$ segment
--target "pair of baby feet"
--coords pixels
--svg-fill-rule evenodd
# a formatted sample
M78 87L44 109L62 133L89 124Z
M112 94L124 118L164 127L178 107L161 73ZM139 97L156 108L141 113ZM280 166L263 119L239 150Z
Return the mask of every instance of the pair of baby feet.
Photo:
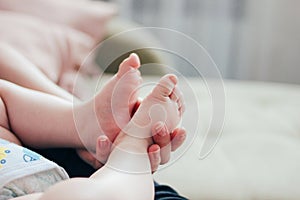
M117 74L109 80L99 93L88 104L93 104L93 109L97 118L97 122L102 130L112 143L121 130L129 135L140 138L147 138L152 137L152 129L156 123L163 123L167 129L168 134L172 132L178 124L184 111L183 97L177 86L177 77L171 74L163 76L151 92L141 103L133 116L132 115L137 104L138 100L138 89L142 81L141 75L138 69L140 66L140 62L139 58L136 54L132 54L120 64Z
M142 102L131 119L131 115L138 99L138 90L142 80L141 75L138 69L140 65L139 57L135 54L132 54L120 64L118 72L106 85L103 89L96 97L96 102L102 102L96 110L100 126L105 133L107 135L113 140L117 133L118 133L122 130L128 134L137 137L152 137L151 130L152 126L158 122L163 122L166 126L168 131L171 133L175 128L179 122L184 110L183 98L177 86L177 76L170 74L163 76L151 92Z

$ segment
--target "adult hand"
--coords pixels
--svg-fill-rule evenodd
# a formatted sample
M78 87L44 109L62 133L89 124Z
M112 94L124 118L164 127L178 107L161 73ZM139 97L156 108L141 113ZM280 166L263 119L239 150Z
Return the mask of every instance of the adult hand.
M169 160L171 152L177 150L183 143L186 137L186 133L185 129L181 128L177 128L171 133L169 133L164 123L161 122L156 124L152 129L153 139L154 143L148 149L149 160L150 160L152 172L154 172L158 169L159 165L167 163ZM77 150L78 155L87 163L97 169L101 168L106 162L108 158L111 151L112 145L109 139L104 135L98 137L96 147L96 152L97 153L93 154L86 150Z
M148 152L149 158L151 165L152 172L154 172L158 169L159 165L166 164L170 160L170 156L172 151L176 151L184 142L186 137L186 133L185 129L181 128L177 128L170 133L167 128L164 122L157 122L152 128L152 134L153 144L148 147ZM98 137L96 147L96 153L92 154L86 150L78 150L78 155L86 162L92 166L97 169L103 166L106 162L108 158L111 151L111 143L107 136L103 135ZM132 117L136 111L139 107L141 100L138 100L136 103L131 115ZM182 92L177 92L178 97L174 96L173 98L182 98ZM185 110L185 106L183 104L182 107L181 114L183 114Z
M151 168L154 173L157 169L158 169L159 165L165 164L169 161L171 152L175 151L182 145L185 140L186 136L186 132L184 128L177 128L171 133L168 132L167 128L163 122L161 122L156 124L152 131L154 144L151 145L148 149L149 156L151 164Z

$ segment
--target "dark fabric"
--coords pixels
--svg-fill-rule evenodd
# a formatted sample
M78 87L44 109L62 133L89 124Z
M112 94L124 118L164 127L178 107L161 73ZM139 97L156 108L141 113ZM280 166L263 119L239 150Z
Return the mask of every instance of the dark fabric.
M70 177L89 177L95 171L92 167L81 160L74 149L60 148L56 148L58 149L45 149L41 150L35 149L33 150L42 155L46 158L56 163L65 169L67 173L68 173ZM170 187L165 185L159 185L159 184L155 182L155 200L187 200L186 198L179 196L177 192Z
M44 149L42 150L38 149L34 149L34 151L40 154L46 158L56 163L65 169L68 174L71 178L74 177L88 177L94 173L95 169L83 161L81 159L77 154L75 150L74 149L66 148L57 148L53 149Z
M155 182L154 181L155 187L155 200L187 200L187 198L185 198L179 195L178 194L175 190L170 187L166 185L161 185Z

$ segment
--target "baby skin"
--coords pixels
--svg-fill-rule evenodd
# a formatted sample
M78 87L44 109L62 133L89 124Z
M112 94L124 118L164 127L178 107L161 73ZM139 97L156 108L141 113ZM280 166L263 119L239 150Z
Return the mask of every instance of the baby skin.
M105 133L109 140L101 141L105 146L111 146L117 136L123 128L127 125L131 118L131 116L137 106L138 98L138 88L142 81L141 75L139 70L140 64L139 57L133 53L120 64L117 74L110 79L96 96L89 101L82 103L74 107L74 117L78 132L81 139L90 152L96 153L94 142L100 136ZM167 134L163 137L154 135L159 133L153 129L154 141L156 137L161 141L160 146L161 147L160 151L162 155L161 164L163 164L167 162L169 158L167 156L171 149L182 144L185 133L183 129L176 129L172 132L166 129L165 125L163 123L165 130L159 131ZM156 168L155 163L155 157L153 153L157 145L151 143L149 150L149 154L153 170ZM176 86L171 98L175 101L179 101L183 96ZM104 157L102 160L101 156L96 156L98 160L105 164L106 161ZM161 121L154 123L153 128L157 127L162 120ZM184 111L184 105L181 103L181 111Z
M19 144L22 143L32 147L53 147L57 146L66 147L74 147L83 148L82 141L85 143L85 135L89 140L86 145L94 150L97 137L105 134L112 142L120 131L119 124L127 124L131 117L130 115L137 101L137 95L134 91L139 85L141 81L140 73L137 68L140 66L139 60L136 54L132 54L129 58L125 59L121 65L118 73L106 83L104 87L95 97L86 102L81 102L73 103L52 95L37 91L24 88L10 82L0 79L0 127L8 131L0 131L0 137ZM111 103L112 99L112 94L117 84L122 86L122 91L115 96L120 100L115 108L114 112L117 113L119 125L113 115ZM121 77L123 77L125 73L129 74L120 82Z
M144 199L149 200L154 198L154 190L150 162L147 153L147 147L152 143L151 134L151 127L158 121L163 120L157 113L164 112L164 122L169 131L174 130L180 121L182 114L183 99L174 98L175 87L177 83L177 79L175 75L165 75L159 82L152 91L143 101L130 121L117 137L113 149L105 166L98 170L89 178L76 178L61 182L51 187L43 194L37 194L16 198L16 200L34 199L45 200L59 199L64 200L97 200L101 199L108 200L127 199L140 200Z
M96 96L89 101L86 102L75 107L74 114L79 131L86 132L87 129L89 133L98 133L100 128L100 132L105 133L111 141L113 141L122 128L130 121L132 112L137 102L138 98L137 89L142 81L138 68L140 67L140 60L136 54L132 54L121 63L118 72L110 79ZM90 134L87 136L91 137Z
M0 137L20 145L24 144L30 147L42 148L55 147L88 148L94 155L84 150L79 151L82 157L96 168L102 167L101 163L105 163L111 150L110 147L117 135L121 130L129 121L132 113L137 101L137 94L135 90L139 85L141 81L140 71L139 73L140 62L137 54L132 54L121 63L118 73L113 77L95 97L86 102L72 103L56 96L39 91L22 87L10 82L0 79ZM165 133L163 137L154 136L153 139L158 144L152 144L148 150L153 172L161 164L166 163L171 150L178 148L184 141L185 131L179 128L170 133L165 130L153 131L153 134ZM180 94L175 87L173 98L180 98Z

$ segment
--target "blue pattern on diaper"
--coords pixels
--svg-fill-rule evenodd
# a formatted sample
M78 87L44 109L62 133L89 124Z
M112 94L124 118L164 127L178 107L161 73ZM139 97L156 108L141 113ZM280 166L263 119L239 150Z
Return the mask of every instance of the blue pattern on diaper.
M23 159L25 162L29 162L33 161L40 160L41 157L42 156L28 149L24 148L23 150L24 156L23 154Z
M1 169L3 165L7 162L5 158L7 157L7 153L8 155L11 151L8 149L4 147L0 146L0 167Z

